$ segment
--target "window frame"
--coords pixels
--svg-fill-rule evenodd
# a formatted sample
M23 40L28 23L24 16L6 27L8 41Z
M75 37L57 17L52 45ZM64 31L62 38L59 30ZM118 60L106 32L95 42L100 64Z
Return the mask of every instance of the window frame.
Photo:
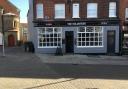
M98 3L87 3L87 18L98 18ZM89 5L94 5L96 6L93 6L97 8L92 8L90 9L94 11L93 14L94 15L90 15L88 14L93 13L91 12L93 11L89 12L90 10L89 6L90 7ZM95 12L95 16L94 14Z
M125 20L128 20L128 7L126 8L125 9Z
M77 44L77 48L89 48L89 47L93 48L96 47L94 48L104 47L104 45L103 41L104 43L103 38L103 26L88 26L84 27L85 31L83 32L79 32L79 26L77 29L77 41L76 40ZM95 34L97 33L98 35L98 40L99 41L94 40L96 41L92 41L90 40L91 38L90 34ZM87 27L93 27L93 32L87 32ZM101 32L95 32L95 28L97 27L100 27L102 31ZM91 46L90 43L92 42L93 43L98 42L98 43L97 47L96 45ZM86 35L85 36L85 37L86 38L82 38L82 33L83 34L89 34L89 37L86 36ZM82 44L84 42L86 43L85 44L83 47ZM99 40L100 38L101 37L102 37L102 41ZM85 45L87 44L87 41L89 44L89 46ZM93 37L93 39L96 38L96 35ZM98 44L101 42L102 42L102 45ZM80 42L79 40L78 40L80 37L81 40ZM89 41L86 40L87 39L88 37L89 38ZM82 40L83 39L85 39L85 40L86 41L82 41ZM79 41L81 44L82 45L79 45ZM101 36L98 34L102 34L102 36ZM81 37L78 36L81 34Z
M37 19L42 18L44 18L44 7L43 3L37 3L36 6L36 17ZM41 10L41 8L42 8L42 9ZM38 12L38 10L39 10L39 11Z
M55 19L65 19L65 16L66 16L66 8L64 3L58 3L54 5L54 17ZM58 4L58 7L63 5L63 10L61 12L59 12L59 15L60 13L62 14L63 13L64 14L59 16L57 14L58 13L57 11L59 10L57 10L58 9L57 7ZM62 10L62 7L61 7ZM57 8L57 9L56 9ZM60 9L60 8L59 9ZM64 10L64 11L63 10Z
M72 18L80 18L80 4L78 3L73 3L72 6ZM78 11L74 10L77 8L73 8L76 6L74 5L78 5L78 9L77 7ZM73 13L77 12L77 15Z
M109 16L110 18L115 17L117 17L117 3L115 2L109 2ZM111 4L114 4L113 6L114 7L114 9L110 6L112 6ZM115 8L114 6L114 5L115 5ZM113 12L112 13L112 11L113 11Z
M58 43L58 41L59 43L58 38L60 38L60 47L62 47L62 27L42 27L38 28L37 28L38 42L38 48L55 48L59 47ZM55 39L56 38L57 40L57 44L56 42L57 46L42 46L44 45L40 46L40 38L42 38L38 35L45 35L45 36L49 34L50 36L50 33L45 34L47 33L46 32L47 28L52 28L53 31L52 31L51 35L53 35L52 37L46 37L45 40L48 38L51 39L49 38ZM45 31L45 33L40 33L39 30L40 32L40 28L43 28ZM60 31L59 32L55 32L55 28L60 28ZM44 42L45 43L47 44L50 43L54 44L56 41L53 41L53 43L51 42L46 42L48 41ZM57 37L55 37L54 38L54 34L57 34ZM61 36L58 35L59 33L60 35ZM43 44L43 40L42 43Z

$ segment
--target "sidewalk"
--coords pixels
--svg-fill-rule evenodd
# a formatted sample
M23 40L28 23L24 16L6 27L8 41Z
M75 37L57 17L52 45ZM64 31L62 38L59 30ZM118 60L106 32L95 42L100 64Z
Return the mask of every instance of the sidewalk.
M110 62L115 61L120 63L123 62L122 64L128 60L126 56L120 57L122 56L112 56L92 55L72 55L56 56L49 54L50 55L41 54L35 54L24 52L22 48L16 47L12 48L6 48L6 57L1 57L0 55L0 89L127 89L128 87L128 66L123 66L103 65L72 65L72 63L75 64L90 64L94 63L94 64L98 63L101 64L105 63L108 64L104 61ZM54 63L52 64L46 64L48 63ZM56 63L60 63L61 64L56 64ZM64 64L67 63L69 64Z
M36 54L42 61L44 63L55 63L70 64L96 64L103 65L101 64L112 65L128 65L128 57L127 55L121 56L113 56L99 55L82 55L76 54L74 55L72 54L60 56L56 56L51 54Z

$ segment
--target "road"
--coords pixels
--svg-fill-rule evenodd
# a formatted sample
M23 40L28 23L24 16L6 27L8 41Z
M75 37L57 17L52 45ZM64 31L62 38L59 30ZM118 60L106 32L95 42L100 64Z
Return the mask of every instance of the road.
M0 56L0 89L127 89L128 85L128 66L126 65L94 65L96 64L91 65L83 64L79 65L75 64L67 64L47 63L43 63L39 57L32 53L25 53L21 47L15 47L13 48L6 48L6 57L4 57Z

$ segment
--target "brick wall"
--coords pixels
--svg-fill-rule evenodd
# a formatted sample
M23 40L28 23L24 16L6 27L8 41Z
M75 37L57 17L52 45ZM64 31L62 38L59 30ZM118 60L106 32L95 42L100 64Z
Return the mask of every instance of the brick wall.
M125 8L128 8L128 0L120 0L120 7L119 12L119 16L121 20L121 21L122 26L125 21Z
M66 9L65 7L66 13L66 20L68 20L72 18L72 4L68 4L67 1L68 0L34 0L34 19L36 16L36 4L39 3L43 3L44 7L44 17L47 16L49 17L49 20L54 20L54 4L57 3L65 3ZM87 3L91 2L94 3L98 3L98 18L108 18L109 5L109 1L119 1L117 0L72 0L72 3L80 3L80 18L83 19L87 17Z
M12 13L17 14L15 15L19 16L19 11L17 11L17 8L11 4L8 0L0 0L0 7L1 5L4 9L4 12L7 13L11 12Z

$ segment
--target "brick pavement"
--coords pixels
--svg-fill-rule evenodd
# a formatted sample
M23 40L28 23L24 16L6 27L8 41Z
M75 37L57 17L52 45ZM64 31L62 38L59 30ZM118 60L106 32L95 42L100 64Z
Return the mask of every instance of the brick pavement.
M7 54L6 57L1 57L0 55L0 89L127 89L128 85L128 83L127 72L125 72L126 69L127 70L128 69L127 66L121 69L125 69L124 70L124 72L122 72L114 71L117 69L113 69L114 73L124 73L126 74L121 75L121 78L105 78L104 74L103 76L102 74L103 78L101 78L97 76L96 75L94 79L93 76L91 78L86 76L84 77L73 77L72 75L68 74L66 75L71 75L67 77L60 73L49 64L43 63L42 59L41 59L34 54L28 53L24 53L22 49L20 48L8 48L10 49L6 50ZM87 67L88 71L92 71L90 70L96 67ZM81 68L77 67L77 71ZM63 71L60 66L60 68L59 70ZM70 69L69 67L69 70L72 70L72 68ZM71 57L72 61L74 57L73 58ZM81 69L82 67L84 71L84 69L82 66ZM76 72L75 70L72 71ZM106 72L107 73L110 71ZM69 73L71 72L66 72ZM123 77L124 75L124 79ZM126 76L126 80L125 78ZM57 67L58 69L58 66ZM110 68L111 70L111 67Z

